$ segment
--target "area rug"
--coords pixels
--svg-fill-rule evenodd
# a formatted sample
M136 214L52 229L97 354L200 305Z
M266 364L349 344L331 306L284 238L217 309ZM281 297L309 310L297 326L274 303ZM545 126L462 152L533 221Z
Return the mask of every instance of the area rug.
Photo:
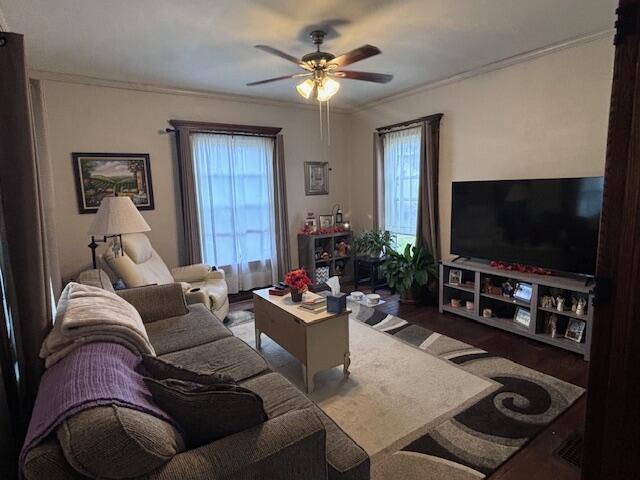
M309 396L372 457L372 478L376 480L398 479L447 479L462 480L483 478L494 471L582 395L583 389L466 344L366 306L350 303L350 343L352 362L352 375L345 380L339 368L322 372L315 376L316 390ZM263 337L263 353L275 369L302 389L302 370L299 362L275 343ZM243 311L230 325L235 335L254 345L253 311Z

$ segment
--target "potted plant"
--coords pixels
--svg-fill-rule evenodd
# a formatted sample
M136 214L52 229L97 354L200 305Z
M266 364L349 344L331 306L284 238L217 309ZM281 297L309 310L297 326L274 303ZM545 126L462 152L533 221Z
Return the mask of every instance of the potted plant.
M312 283L304 269L293 270L286 274L285 279L285 283L290 287L291 293L291 300L295 303L300 303L302 300L303 293L308 290L308 286L312 284Z
M420 297L421 292L437 278L437 266L431 253L423 247L407 245L402 253L390 249L387 253L387 258L381 268L389 286L400 294L400 301L404 303L415 303Z
M354 250L357 256L363 256L375 258L378 258L386 254L391 249L392 241L392 237L390 231L365 230L358 235L353 241Z

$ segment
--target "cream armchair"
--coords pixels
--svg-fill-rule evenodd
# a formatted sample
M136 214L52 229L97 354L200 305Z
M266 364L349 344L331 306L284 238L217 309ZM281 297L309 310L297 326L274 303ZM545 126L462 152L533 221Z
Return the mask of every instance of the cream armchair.
M228 291L224 271L213 270L205 264L197 264L174 268L170 270L151 245L146 235L141 233L122 235L123 255L115 256L110 248L103 254L102 258L108 266L124 283L129 288L153 284L181 283L187 304L200 303L205 304L217 318L223 321L226 317L229 310Z

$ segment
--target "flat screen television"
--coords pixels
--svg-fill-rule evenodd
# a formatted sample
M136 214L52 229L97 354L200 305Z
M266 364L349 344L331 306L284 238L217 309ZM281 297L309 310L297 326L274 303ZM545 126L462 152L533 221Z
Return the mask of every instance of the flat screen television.
M591 275L595 273L598 237L603 187L603 177L579 178L452 182L451 236L450 250L452 254L467 257L539 266L555 271Z

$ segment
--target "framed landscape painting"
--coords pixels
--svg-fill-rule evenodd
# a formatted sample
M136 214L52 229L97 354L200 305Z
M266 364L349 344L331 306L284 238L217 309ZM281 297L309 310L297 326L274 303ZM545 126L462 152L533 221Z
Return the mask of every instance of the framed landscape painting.
M102 200L106 196L129 196L139 210L149 210L154 209L154 204L150 166L150 158L148 154L100 153L73 153L72 156L76 185L79 213L95 213L98 209Z

